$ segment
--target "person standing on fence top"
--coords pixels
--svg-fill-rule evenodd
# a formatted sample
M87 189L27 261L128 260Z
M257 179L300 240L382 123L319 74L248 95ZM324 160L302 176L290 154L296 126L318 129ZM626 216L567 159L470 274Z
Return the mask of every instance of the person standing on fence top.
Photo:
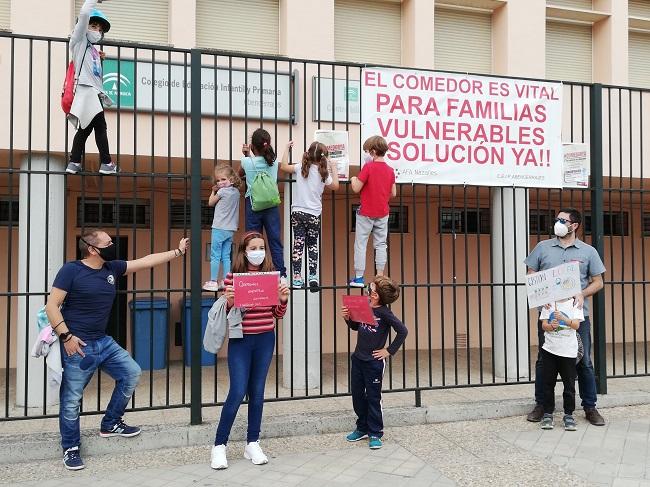
M112 337L106 335L106 328L116 293L116 282L119 277L168 262L185 254L190 239L182 238L177 249L148 255L137 260L125 261L116 259L116 247L108 234L101 230L93 229L84 232L79 241L79 249L83 257L79 260L68 262L57 272L46 306L47 316L61 343L63 372L60 390L60 403L59 422L64 466L70 470L79 470L85 467L80 455L80 424L79 420L80 404L84 389L99 367L115 380L115 387L100 426L100 436L105 437L119 436L132 437L140 434L140 428L127 425L121 418L139 380L141 369L129 353L118 345Z
M245 177L246 182L245 203L245 231L266 232L274 267L280 274L282 278L286 278L286 270L284 262L279 203L279 196L276 205L259 210L255 209L252 200L252 193L256 178L261 173L266 173L277 186L278 164L276 160L276 154L271 144L271 136L266 130L259 128L253 132L250 144L243 144L242 151L244 156L241 160L241 167L240 176Z
M583 309L584 319L577 330L584 347L584 356L577 366L579 391L586 418L592 425L603 426L605 421L596 408L597 395L595 377L590 353L591 341L588 298L604 288L602 275L606 269L596 249L577 238L576 233L581 226L582 218L581 213L573 207L559 210L555 220L554 227L555 238L539 242L530 254L525 260L529 273L546 270L568 262L575 262L579 263L582 292L574 297L574 302L577 307ZM535 407L527 416L527 421L540 422L544 414L543 374L542 369L542 348L544 344L544 331L539 321L538 326L539 349L536 364L535 393Z
M111 159L107 134L107 126L104 114L104 106L111 106L113 102L103 89L102 61L105 55L94 46L101 42L105 34L110 30L111 24L103 13L95 8L96 4L104 0L85 0L73 32L70 38L69 48L75 67L75 75L78 79L74 99L67 118L77 130L73 140L69 163L66 169L66 173L75 174L82 170L81 159L85 149L86 141L92 131L95 130L95 140L100 154L100 166L99 173L107 175L116 174L118 170L116 164Z
M385 162L384 157L388 149L387 141L382 136L372 136L365 141L363 145L365 163L358 175L350 179L350 184L353 191L360 194L360 206L356 215L354 254L354 265L355 275L348 284L353 287L364 287L364 276L366 264L366 249L368 238L372 232L375 252L376 275L382 275L387 261L387 245L389 210L389 199L396 196L395 174L393 169Z

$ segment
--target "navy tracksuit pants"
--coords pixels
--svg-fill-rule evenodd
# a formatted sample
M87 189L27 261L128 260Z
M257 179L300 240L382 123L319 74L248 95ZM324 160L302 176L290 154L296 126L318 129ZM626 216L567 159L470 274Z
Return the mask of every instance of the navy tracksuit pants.
M357 430L370 436L382 438L383 434L383 417L381 399L382 382L385 366L385 360L378 360L364 361L352 354L351 361L351 388L354 412L357 416Z

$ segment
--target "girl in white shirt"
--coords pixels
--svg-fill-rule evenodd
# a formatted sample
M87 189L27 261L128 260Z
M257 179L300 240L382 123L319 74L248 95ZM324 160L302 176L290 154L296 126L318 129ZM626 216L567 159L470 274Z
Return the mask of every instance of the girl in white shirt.
M279 169L296 175L296 186L294 191L291 212L291 223L293 232L292 265L293 278L292 283L293 287L303 287L304 283L302 276L302 258L305 245L307 246L308 259L308 280L310 289L313 293L318 290L318 277L317 273L319 253L318 240L320 233L322 206L322 196L324 189L337 190L339 186L338 172L336 167L329 161L327 147L319 142L313 142L303 155L301 164L288 164L288 154L294 142L290 141L287 145Z

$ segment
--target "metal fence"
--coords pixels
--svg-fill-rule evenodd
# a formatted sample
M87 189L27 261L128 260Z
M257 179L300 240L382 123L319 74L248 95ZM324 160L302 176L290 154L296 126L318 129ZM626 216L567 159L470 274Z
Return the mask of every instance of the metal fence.
M200 290L209 273L207 252L212 216L206 202L215 163L239 164L240 148L257 126L269 130L279 156L287 140L296 142L291 159L297 162L319 128L348 130L352 147L360 150L359 106L361 65L131 44L105 44L105 86L117 102L106 114L112 155L122 170L115 176L98 176L94 143L89 139L81 175L64 174L73 135L59 107L60 88L69 58L67 40L0 33L0 84L7 96L0 100L0 251L0 347L0 420L52 417L59 412L46 379L46 364L30 356L38 309L45 303L53 279L63 262L77 258L77 238L86 227L102 227L115 239L120 258L129 259L172 248L182 236L191 236L191 251L186 258L121 280L108 331L143 364L143 376L131 403L132 410L189 407L193 424L201 421L201 407L221 404L229 387L226 358L204 355L201 350L203 312L215 297ZM524 265L507 251L512 239L524 238L527 250L549 236L556 209L570 205L585 212L584 239L598 247L607 267L605 292L593 298L594 359L600 392L606 392L606 378L648 374L645 236L650 230L650 211L645 212L643 168L648 91L583 84L564 84L563 140L590 143L592 162L590 190L535 190L433 185L400 185L391 207L387 274L401 283L401 297L391 308L411 330L404 348L388 362L384 390L413 392L418 405L422 390L531 382L537 351L536 316L516 304L525 293L522 281L505 272ZM287 315L277 326L276 350L267 381L266 400L289 400L349 394L349 357L356 339L339 315L340 295L356 291L348 289L354 234L354 209L359 201L346 182L338 192L324 194L319 264L319 293L293 288ZM85 391L82 414L96 414L104 408L113 383L99 372ZM293 193L292 177L281 178L285 261L293 239L288 219ZM514 302L512 329L500 313ZM523 237L508 227L510 218L526 226ZM526 354L509 354L513 346Z

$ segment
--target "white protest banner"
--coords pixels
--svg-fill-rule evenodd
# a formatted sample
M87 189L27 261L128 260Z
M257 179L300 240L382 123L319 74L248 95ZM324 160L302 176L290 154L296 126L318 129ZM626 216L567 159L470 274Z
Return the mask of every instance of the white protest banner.
M575 262L570 262L546 270L526 275L526 287L528 298L529 308L535 308L549 304L572 297L581 292L579 263Z
M588 188L589 184L590 169L589 144L564 144L564 167L563 171L564 183L564 188Z
M347 131L327 130L316 130L314 136L314 140L322 143L326 145L328 149L330 161L336 164L338 175L340 180L348 180L349 176L349 137Z
M380 135L387 139L389 147L385 160L394 168L398 182L538 187L563 187L563 154L561 140L562 84L558 83L419 71L367 68L362 71L362 140L373 135Z

